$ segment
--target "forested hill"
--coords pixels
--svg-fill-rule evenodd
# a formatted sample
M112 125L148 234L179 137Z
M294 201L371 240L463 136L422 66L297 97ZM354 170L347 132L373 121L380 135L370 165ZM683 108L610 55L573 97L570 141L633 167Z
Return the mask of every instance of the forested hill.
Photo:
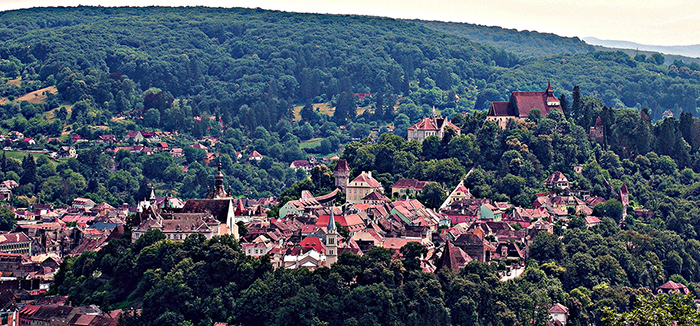
M461 23L434 21L410 20L410 22L432 29L459 36L465 37L474 41L496 47L516 54L522 57L536 57L567 53L572 54L582 54L596 51L593 47L576 37L572 38L564 37L549 33L541 33L533 31L520 31L513 29L508 29L496 26L488 26L465 23Z
M149 103L162 113L150 126L167 130L189 131L197 126L191 123L191 117L206 114L219 116L225 124L252 132L259 125L271 130L282 117L291 118L291 104L332 101L338 108L335 119L341 124L354 119L350 93L373 93L371 106L380 108L376 118L392 121L397 114L387 106L401 96L419 108L406 114L414 120L434 106L449 115L455 112L487 108L490 101L507 99L512 90L541 90L551 80L556 93L569 94L573 86L580 84L583 94L600 96L608 106L650 107L652 118L659 119L666 110L678 114L683 110L695 113L700 86L700 68L663 65L663 60L643 57L634 59L622 53L594 53L523 60L509 52L406 22L387 18L301 14L259 10L192 7L184 8L125 8L79 7L75 8L38 8L0 13L0 70L6 78L22 77L24 81L38 80L43 86L56 84L61 100L71 103L85 99L89 103L85 123L98 123L100 115L140 115L145 91L154 86L170 97L187 99L192 112L167 112L173 102ZM20 95L11 86L3 85L0 96Z

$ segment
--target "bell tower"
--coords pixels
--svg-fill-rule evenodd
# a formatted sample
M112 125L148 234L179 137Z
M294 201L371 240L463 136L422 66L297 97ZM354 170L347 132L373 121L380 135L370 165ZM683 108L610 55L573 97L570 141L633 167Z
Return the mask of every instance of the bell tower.
M337 238L338 236L334 218L333 207L331 207L331 213L329 218L329 222L327 227L326 242L326 267L330 267L337 262L338 251L338 245Z

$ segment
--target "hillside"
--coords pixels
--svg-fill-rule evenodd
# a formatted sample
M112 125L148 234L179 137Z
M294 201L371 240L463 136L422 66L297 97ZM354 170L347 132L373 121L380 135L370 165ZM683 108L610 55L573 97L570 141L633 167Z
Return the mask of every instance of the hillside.
M567 53L574 54L579 54L593 52L594 48L577 38L568 38L549 33L541 33L533 31L520 31L513 29L508 29L495 26L488 26L464 23L459 23L435 21L409 20L411 22L432 29L454 35L465 37L476 42L488 45L514 53L522 57L536 57Z
M684 56L692 58L696 58L700 57L700 44L683 46L669 46L649 45L626 41L610 40L605 40L592 37L585 37L584 41L589 44L613 48L627 49L657 52L665 54Z

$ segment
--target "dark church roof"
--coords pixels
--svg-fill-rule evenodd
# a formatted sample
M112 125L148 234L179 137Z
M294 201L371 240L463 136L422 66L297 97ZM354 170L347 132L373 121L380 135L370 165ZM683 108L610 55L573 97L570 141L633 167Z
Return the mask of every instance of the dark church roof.
M227 198L228 199L191 199L186 201L184 207L178 212L183 213L199 213L210 212L218 221L226 223L227 221L228 213L229 209L229 205L232 205L231 199Z
M548 88L544 91L540 92L530 92L516 91L512 92L509 102L492 102L488 114L490 116L509 116L523 118L527 118L530 112L535 109L540 110L542 116L546 116L554 108L561 110L560 102L554 95L550 84L548 84Z

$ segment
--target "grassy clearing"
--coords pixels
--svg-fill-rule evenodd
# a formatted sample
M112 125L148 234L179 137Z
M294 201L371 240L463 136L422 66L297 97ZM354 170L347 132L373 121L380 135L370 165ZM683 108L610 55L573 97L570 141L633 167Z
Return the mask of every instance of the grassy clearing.
M38 104L45 103L47 99L46 93L55 94L58 92L55 86L51 86L49 87L43 88L26 94L16 99L16 101L25 101L29 102L33 104Z
M330 116L334 116L335 107L330 107L330 101L325 103L321 103L313 104L314 109L319 111L319 113L324 114ZM301 119L300 112L304 105L293 106L293 115L295 120L300 121ZM370 105L365 107L357 107L357 114L359 115L364 113L364 111L370 109Z
M6 157L11 158L17 159L21 161L27 154L27 152L23 151L5 151L5 153ZM36 161L36 158L42 155L47 155L43 153L37 153L31 152L33 153L30 153L34 158Z
M330 102L325 102L327 103L321 103L313 104L314 110L318 110L321 114L325 114L331 116L333 116L334 110L335 112L335 107L330 107ZM293 112L294 118L297 122L301 120L300 112L303 107L303 105L300 105L293 107Z
M305 149L309 148L313 148L319 146L322 140L322 138L315 138L303 142L300 144L300 148Z

